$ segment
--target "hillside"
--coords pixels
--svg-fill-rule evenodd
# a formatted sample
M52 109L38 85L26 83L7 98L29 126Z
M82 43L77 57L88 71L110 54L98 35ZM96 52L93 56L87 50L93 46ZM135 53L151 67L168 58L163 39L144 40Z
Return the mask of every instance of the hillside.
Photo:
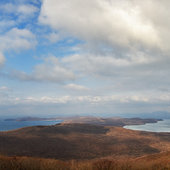
M95 125L112 126L117 126L122 127L126 125L140 125L148 123L156 123L157 121L161 121L161 119L155 119L151 118L149 119L133 118L128 118L112 117L107 118L97 117L93 117L81 116L79 117L72 117L62 118L63 122L66 123L77 123L90 124Z
M160 119L155 119L151 118L147 119L135 118L126 118L114 117L104 118L100 117L84 116L77 116L75 117L63 117L47 118L33 117L29 117L11 118L5 119L5 121L16 121L20 122L27 121L55 121L57 120L66 123L80 123L97 125L112 126L119 126L121 127L127 125L139 125L147 123L157 123L155 122L162 120Z
M52 159L37 158L25 157L10 157L0 156L0 169L3 170L170 170L170 152L165 152L167 153L155 154L154 154L137 158L129 159L125 158L117 159L110 158L104 159L98 159L82 161L63 161Z
M63 123L58 125L48 126L42 126L28 127L12 131L4 132L0 132L0 155L19 156L29 156L34 157L53 158L63 160L73 160L71 159L81 160L98 158L109 157L119 158L124 157L132 158L146 155L151 154L163 152L170 151L170 133L157 133L134 131L125 129L121 127L96 125L77 123Z

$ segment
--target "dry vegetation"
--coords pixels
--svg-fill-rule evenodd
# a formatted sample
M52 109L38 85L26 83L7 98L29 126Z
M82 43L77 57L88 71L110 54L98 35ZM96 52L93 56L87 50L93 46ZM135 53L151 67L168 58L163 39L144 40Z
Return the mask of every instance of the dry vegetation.
M23 128L18 130L0 133L0 155L17 156L28 156L32 157L53 158L63 160L80 159L78 160L92 159L110 156L119 157L125 156L132 157L137 157L142 156L148 154L159 153L164 151L170 151L170 133L154 133L135 131L125 129L121 127L113 127L96 125L82 124L61 124L53 126L43 126L31 127Z
M63 161L51 159L36 158L20 157L7 157L1 156L0 159L0 169L3 170L170 170L170 152L165 153L157 154L156 154L139 158L131 159L113 159L109 158L105 159L100 159L85 161L74 161L76 160L68 161Z
M159 133L147 132L128 130L121 127L96 125L79 123L63 123L58 125L48 126L40 126L28 127L6 132L0 132L0 155L7 155L5 156L0 156L0 170L170 170L170 133Z
M64 121L64 123L77 123L90 124L95 125L112 126L122 127L126 125L139 125L147 123L155 123L160 120L162 119L149 119L133 118L122 118L116 117L118 118L112 117L108 118L94 117L82 117L76 116L78 117L70 117L70 118L68 117L63 119Z

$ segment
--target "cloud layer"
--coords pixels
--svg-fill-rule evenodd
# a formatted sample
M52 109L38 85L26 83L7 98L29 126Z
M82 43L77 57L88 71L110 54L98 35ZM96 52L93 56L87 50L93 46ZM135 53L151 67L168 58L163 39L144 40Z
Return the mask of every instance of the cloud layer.
M43 0L43 4L41 10L41 14L39 18L40 22L49 25L53 28L62 32L64 31L70 34L86 41L94 46L99 45L103 46L105 45L111 48L127 48L133 50L133 48L139 48L153 49L158 48L161 50L169 50L166 40L170 38L167 29L170 25L165 22L169 16L167 9L169 2L165 0L163 2L150 0L146 2L142 2L139 0L124 0L120 1L114 0L96 0L92 1L88 0L83 2L76 0L70 0L69 2L58 0ZM159 15L157 19L157 15Z
M117 89L124 89L124 91L136 89L141 90L147 90L152 89L157 90L160 88L169 88L168 74L170 70L167 65L170 61L169 54L169 48L168 43L170 40L170 36L168 31L170 28L170 23L166 20L170 15L167 8L169 1L165 0L161 2L157 0L156 1L150 0L146 2L142 2L138 0L119 1L115 0L98 0L81 2L77 0L72 0L68 2L59 0L43 0L39 21L44 24L48 25L53 29L58 31L62 34L70 35L76 37L84 42L78 46L80 53L75 55L65 57L62 62L66 63L77 73L96 78L103 78L110 79L114 84L118 84L122 87L114 87Z
M36 65L34 68L33 72L30 74L24 73L26 72L17 71L13 71L11 74L11 76L19 79L25 81L42 81L49 82L62 83L66 81L70 81L75 79L75 76L73 72L66 67L61 64L56 57L48 57L47 59L46 57L44 63Z
M0 94L3 99L0 105L9 105L15 108L15 112L22 105L25 113L30 110L33 112L42 112L41 106L48 108L50 113L58 112L65 113L73 112L76 113L96 113L94 112L103 113L139 112L143 112L160 110L169 111L170 93L170 78L169 80L170 64L170 23L169 0L149 0L145 1L137 0L85 0L87 1L73 0L66 1L60 0L32 0L31 2L23 1L14 2L10 1L0 4L0 15L3 17L0 20L0 55L1 79L3 83L0 90ZM2 87L9 87L14 91L6 91ZM6 106L6 110L10 109Z

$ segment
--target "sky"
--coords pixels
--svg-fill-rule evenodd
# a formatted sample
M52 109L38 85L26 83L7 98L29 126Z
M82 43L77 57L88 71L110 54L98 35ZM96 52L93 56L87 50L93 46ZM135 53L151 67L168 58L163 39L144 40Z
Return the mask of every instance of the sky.
M169 76L170 70L170 14L169 10L170 0L92 0L68 0L0 0L0 116L35 116L39 115L43 116L74 115L109 115L150 113L159 111L170 112L170 80Z

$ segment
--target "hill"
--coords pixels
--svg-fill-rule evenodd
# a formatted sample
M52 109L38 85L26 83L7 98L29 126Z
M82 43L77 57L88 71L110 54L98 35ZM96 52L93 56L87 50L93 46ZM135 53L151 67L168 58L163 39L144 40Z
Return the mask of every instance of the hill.
M110 157L119 158L124 157L133 158L150 154L158 153L163 152L170 151L170 133L156 133L136 131L128 130L121 127L88 124L78 123L61 123L61 124L50 126L42 126L28 127L16 130L5 132L0 132L0 155L17 156L29 156L34 157L53 158L63 160L73 160L71 159L82 160L99 158Z
M4 120L7 121L16 121L20 122L27 121L54 121L58 120L65 123L79 123L90 124L103 125L108 126L106 125L115 126L122 126L120 127L127 125L139 125L147 123L157 123L155 122L159 121L163 119L155 119L151 118L147 119L135 118L127 118L113 117L105 118L99 117L95 117L89 116L91 117L85 116L75 116L73 117L64 117L48 118L30 117L13 118L9 118Z
M0 156L0 169L3 170L153 170L170 170L170 152L165 152L167 153L154 154L137 158L129 159L126 158L122 159L115 159L111 158L103 159L98 159L82 161L65 161L50 159L39 158L23 157L10 157Z
M117 126L122 127L126 125L140 125L148 123L157 123L155 122L160 121L163 119L155 119L151 118L147 119L142 119L137 117L135 118L128 118L112 117L107 118L97 117L93 117L81 116L79 117L71 117L63 118L64 123L80 123L96 125L111 126Z

